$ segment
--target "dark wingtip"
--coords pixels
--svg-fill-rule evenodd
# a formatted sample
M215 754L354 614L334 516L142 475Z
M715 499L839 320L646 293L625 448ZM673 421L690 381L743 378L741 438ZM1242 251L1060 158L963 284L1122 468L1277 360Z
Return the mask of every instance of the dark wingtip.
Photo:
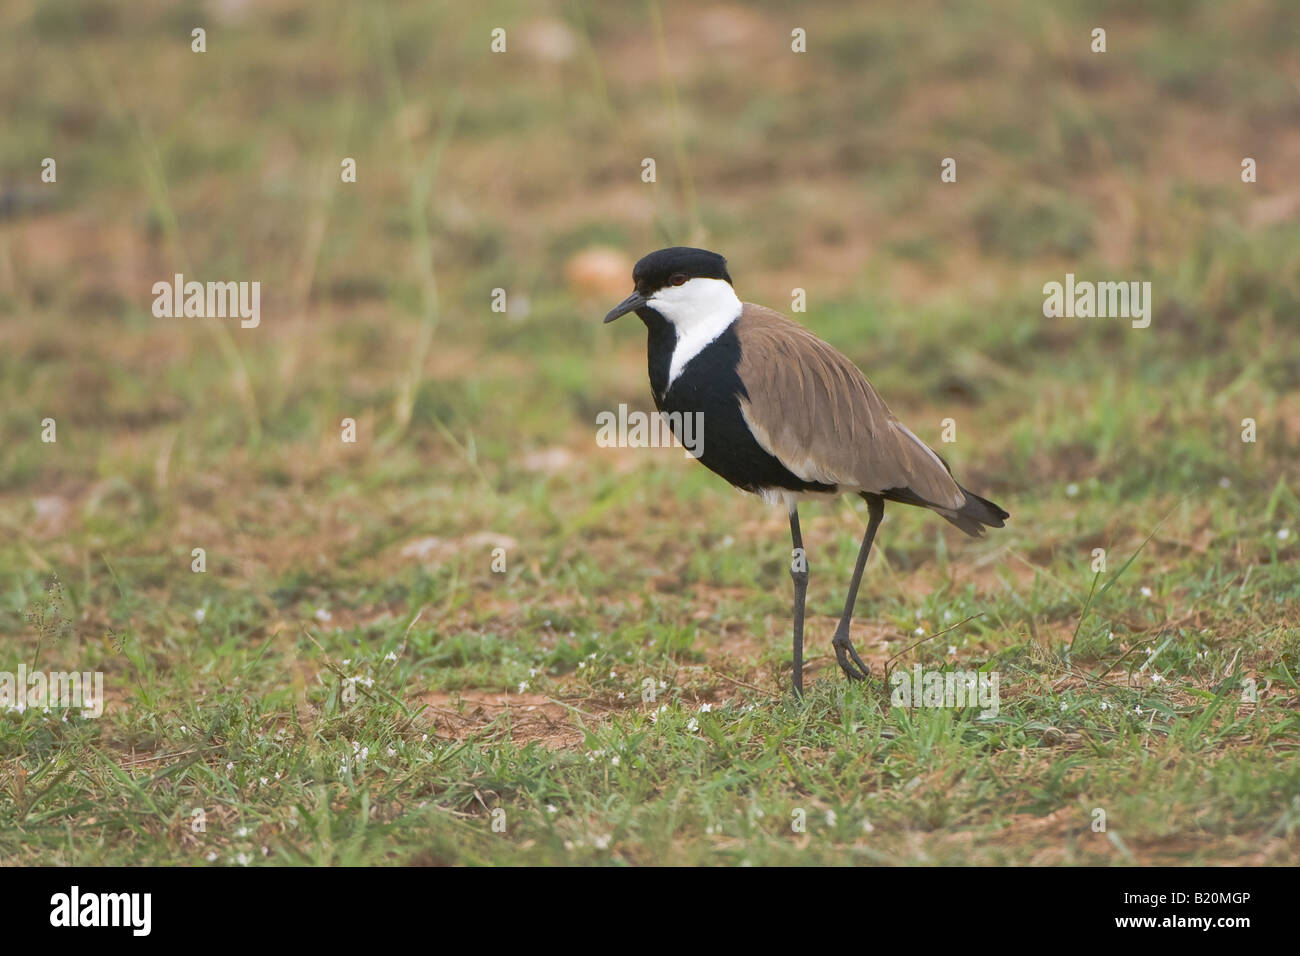
M966 497L966 501L956 513L950 512L942 506L927 501L908 488L893 488L881 491L878 495L886 500L932 509L971 537L982 537L986 527L1002 528L1006 519L1010 517L1009 513L993 502L983 498L958 485ZM870 494L862 491L861 496L870 501Z
M974 537L982 537L985 527L1003 528L1006 520L1010 517L1009 513L993 502L972 493L965 488L961 488L968 499L965 504L950 521L966 533Z

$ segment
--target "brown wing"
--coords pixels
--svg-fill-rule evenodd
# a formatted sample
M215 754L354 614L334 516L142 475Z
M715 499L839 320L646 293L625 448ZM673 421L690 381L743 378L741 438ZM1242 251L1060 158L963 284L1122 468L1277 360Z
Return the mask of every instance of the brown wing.
M857 367L827 343L773 310L746 303L735 326L742 350L738 373L749 395L741 401L742 413L759 443L799 478L873 492L905 488L938 509L958 510L967 499L936 454L897 420Z

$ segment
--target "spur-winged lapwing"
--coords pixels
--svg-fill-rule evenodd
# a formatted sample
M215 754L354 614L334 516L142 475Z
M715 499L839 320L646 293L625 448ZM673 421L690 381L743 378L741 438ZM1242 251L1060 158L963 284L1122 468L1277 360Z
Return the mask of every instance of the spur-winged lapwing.
M700 462L736 487L786 505L796 554L804 556L797 506L800 496L857 493L867 502L869 519L833 644L840 667L850 679L865 679L870 671L850 642L849 628L863 571L887 500L931 509L971 536L980 536L985 526L1002 527L1009 514L999 506L960 487L943 460L895 417L858 368L832 347L778 312L739 300L723 257L706 250L675 246L644 256L633 269L634 292L605 316L606 323L634 311L647 327L649 378L655 404L676 429L691 414L704 430L695 439ZM794 585L793 644L793 687L802 694L803 621L808 576L806 560L791 562Z

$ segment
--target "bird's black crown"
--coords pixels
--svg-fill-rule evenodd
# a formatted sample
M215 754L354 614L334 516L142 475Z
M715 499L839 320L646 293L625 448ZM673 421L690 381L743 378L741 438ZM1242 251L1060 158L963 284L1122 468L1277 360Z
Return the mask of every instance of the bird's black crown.
M674 276L684 276L688 279L697 277L721 279L731 283L725 257L707 250L689 247L670 247L647 254L634 267L633 278L637 291L646 296L671 284Z

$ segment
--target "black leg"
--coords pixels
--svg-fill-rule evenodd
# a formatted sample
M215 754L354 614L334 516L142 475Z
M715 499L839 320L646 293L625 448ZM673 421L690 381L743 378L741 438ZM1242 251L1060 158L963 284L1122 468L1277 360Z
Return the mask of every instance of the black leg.
M877 529L883 517L884 500L876 495L863 495L868 504L869 518L868 525L861 545L842 616L832 641L839 664L847 676L853 680L865 680L869 674L869 667L860 659L849 638L849 629L856 602L858 589Z
M801 698L803 689L802 673L803 659L803 629L808 573L807 559L803 546L796 503L790 503L789 516L793 547L790 570L794 585L793 636L793 688L796 696Z

